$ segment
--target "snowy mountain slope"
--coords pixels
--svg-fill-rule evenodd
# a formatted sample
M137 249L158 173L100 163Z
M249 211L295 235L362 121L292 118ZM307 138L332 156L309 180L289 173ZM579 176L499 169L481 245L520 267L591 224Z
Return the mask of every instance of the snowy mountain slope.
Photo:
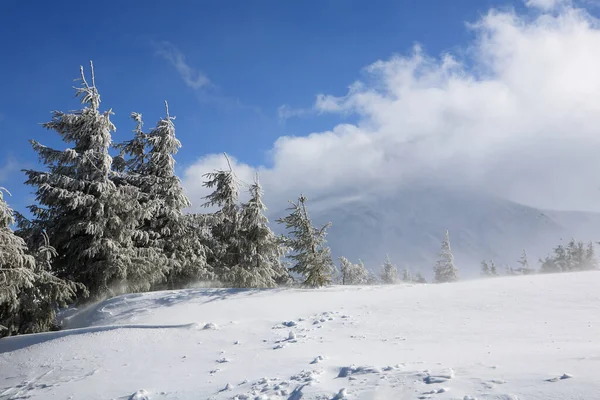
M599 398L600 336L600 272L581 273L501 278L441 285L334 287L318 290L246 290L196 289L128 295L105 301L69 317L68 324L75 330L0 339L0 398L5 399L207 399L427 399L564 400Z
M537 266L537 260L552 250L554 246L572 237L586 241L599 239L600 214L577 212L546 211L522 205L503 199L469 191L434 188L412 187L387 195L365 196L344 201L327 201L322 204L316 199L309 207L314 220L319 223L332 222L328 237L328 242L335 257L344 256L355 261L361 258L367 267L378 272L387 253L400 269L408 266L414 271L421 271L430 279L432 266L437 256L440 244L446 229L450 230L452 247L457 264L463 277L479 276L480 261L484 259L494 259L500 264L516 265L523 249L528 252L530 264Z

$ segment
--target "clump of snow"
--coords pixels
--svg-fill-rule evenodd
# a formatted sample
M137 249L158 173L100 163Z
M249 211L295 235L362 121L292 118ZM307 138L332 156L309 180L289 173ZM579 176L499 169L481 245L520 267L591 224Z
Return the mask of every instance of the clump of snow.
M320 355L316 357L315 357L311 363L309 364L315 364L319 363L324 360L324 357Z
M290 331L288 335L288 340L295 340L296 338L296 333L294 331Z
M208 322L210 323L206 323L203 327L203 330L215 330L219 329L218 325L212 322Z
M143 390L139 390L132 394L129 398L129 400L150 400L150 396L148 392L147 391L142 389Z

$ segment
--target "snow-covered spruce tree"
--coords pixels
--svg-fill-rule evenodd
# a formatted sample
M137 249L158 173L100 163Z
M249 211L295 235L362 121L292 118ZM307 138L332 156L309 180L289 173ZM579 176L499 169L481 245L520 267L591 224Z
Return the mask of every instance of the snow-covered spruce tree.
M369 276L368 272L361 261L357 264L352 263L344 257L340 257L340 267L342 278L342 285L359 285L368 284Z
M410 283L414 280L413 279L409 270L405 267L403 270L402 277L402 281L406 283Z
M241 263L243 239L241 233L241 213L239 203L239 185L238 180L233 171L228 156L224 154L229 166L229 170L217 170L203 175L207 179L202 186L213 189L212 193L205 197L204 207L219 207L218 211L211 215L209 220L212 239L208 262L213 268L217 278L225 284L231 284L231 272L233 268Z
M589 242L587 246L585 255L586 261L584 267L585 270L594 270L598 269L598 264L595 255L595 251L594 244L593 242Z
M534 272L532 268L530 267L526 251L523 248L522 254L519 260L517 261L520 265L520 266L516 271L521 274L526 275L532 274Z
M485 261L485 260L481 262L481 274L482 276L487 277L491 276L491 271L487 261Z
M263 190L256 176L255 182L249 187L250 198L247 203L242 204L240 230L241 238L239 263L231 267L228 281L232 283L234 287L247 288L267 288L274 287L281 283L287 283L289 279L289 274L283 263L282 258L286 254L286 249L281 243L279 239L272 231L269 226L269 221L265 215L266 207L262 201Z
M453 282L458 280L458 270L454 264L454 258L451 250L449 232L446 231L445 237L442 243L439 258L434 267L434 282L438 283Z
M391 263L389 256L386 256L386 260L382 266L381 279L384 284L393 284L397 283L398 279L398 272L396 266Z
M290 248L293 253L289 257L293 260L294 264L291 270L296 273L300 274L304 280L303 284L312 287L318 287L326 285L330 283L332 278L332 274L335 268L330 254L330 250L326 245L326 230L331 224L330 222L319 229L314 227L308 215L306 207L307 198L301 195L296 203L290 201L291 206L287 209L291 211L287 217L276 220L280 223L285 224L286 229L290 230L291 237L285 238L285 244Z
M54 325L56 307L64 306L75 297L75 291L78 287L73 283L59 279L52 274L49 269L49 258L55 254L54 249L48 243L48 237L44 234L44 244L35 255L30 255L24 240L16 235L11 231L10 226L14 222L12 211L3 200L2 190L0 188L0 337L23 333L31 333L47 331Z
M60 279L51 271L52 259L57 256L55 248L51 246L47 235L43 231L42 236L43 242L34 253L36 278L32 287L25 288L20 295L19 333L31 333L48 331L58 327L56 319L56 309L66 307L75 297L77 293L86 290L83 285Z
M339 257L340 262L340 266L341 284L344 285L349 285L351 281L352 270L354 265L346 258L342 256Z
M542 258L539 259L540 267L540 272L543 273L556 273L561 272L561 267L556 264L555 260L551 255L547 255L546 257L542 259Z
M494 259L490 260L490 275L494 277L495 277L499 276L496 265Z
M359 264L361 267L366 273L366 284L369 285L376 285L380 283L379 278L374 272L369 269L366 268L361 260L359 260Z
M138 190L128 185L118 186L113 182L111 169L112 159L108 152L111 142L111 132L116 129L110 120L111 110L101 113L99 109L100 96L96 88L92 65L92 82L88 85L81 67L82 87L76 89L76 96L80 97L84 108L73 113L54 112L52 120L43 126L48 129L56 131L72 147L62 151L49 148L35 141L31 141L33 149L38 152L40 160L48 167L48 171L26 170L28 184L35 187L36 199L39 204L29 207L35 219L31 222L47 233L58 254L53 263L53 268L60 277L83 283L93 298L130 291L141 291L149 289L153 283L163 278L163 266L154 264L138 254L132 243L135 227L145 210L139 207L137 200Z
M121 151L121 155L126 154L130 157L125 162L125 173L121 175L127 183L137 188L141 192L140 205L149 212L139 224L139 229L142 234L136 237L136 246L143 249L158 263L164 263L167 268L167 279L169 288L181 287L193 280L207 279L210 275L207 266L205 249L200 237L191 229L182 211L192 204L185 194L180 180L175 174L175 155L182 145L175 135L174 117L170 116L167 102L165 102L166 116L158 121L157 126L146 135L142 130L143 123L141 113L132 113L132 117L137 123L134 138L117 146Z
M33 286L35 279L35 261L33 257L27 254L27 248L23 239L15 235L10 227L14 222L13 213L4 200L3 195L4 188L0 188L0 337L10 335L18 332L18 323L14 322L18 315L20 307L19 294L24 290Z

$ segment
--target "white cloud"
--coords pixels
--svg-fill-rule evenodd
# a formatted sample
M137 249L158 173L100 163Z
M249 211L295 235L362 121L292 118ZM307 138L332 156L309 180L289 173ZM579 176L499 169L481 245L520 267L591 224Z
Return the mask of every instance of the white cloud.
M353 84L345 95L319 94L313 109L319 112L357 115L357 124L340 124L327 131L300 137L281 136L271 148L272 167L235 166L246 173L260 172L270 203L283 208L280 202L303 192L314 198L335 195L350 195L366 191L377 193L415 182L469 186L541 207L600 210L600 52L600 30L598 22L586 13L567 4L556 12L522 17L510 12L491 11L470 27L475 35L465 52L469 58L459 59L448 54L436 58L426 54L418 47L408 54L377 61L365 69L365 79ZM193 197L202 181L199 175L214 168L214 155L201 159L186 171L184 182Z
M284 123L288 118L308 116L309 115L314 114L314 109L293 108L287 104L283 104L277 109L279 121Z
M571 5L571 0L526 0L525 2L526 6L533 8L537 8L543 11L549 11L565 5Z
M180 76L187 86L193 89L199 89L210 85L211 83L207 76L200 71L190 66L186 61L185 55L176 47L171 43L167 41L161 41L154 44L156 50L156 54L168 61L176 69Z

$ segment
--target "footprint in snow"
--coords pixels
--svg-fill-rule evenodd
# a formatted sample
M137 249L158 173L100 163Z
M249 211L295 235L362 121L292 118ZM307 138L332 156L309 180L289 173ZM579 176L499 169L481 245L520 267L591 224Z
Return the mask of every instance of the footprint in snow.
M557 382L557 381L569 379L573 377L572 375L566 373L559 377L556 377L545 380L548 382Z
M224 358L217 359L216 362L219 363L227 363L231 361L230 359L223 357Z
M128 400L150 400L150 396L148 392L147 391L142 389L137 391L130 396Z
M309 364L317 364L324 360L324 357L320 355L316 357L315 357L311 363Z

